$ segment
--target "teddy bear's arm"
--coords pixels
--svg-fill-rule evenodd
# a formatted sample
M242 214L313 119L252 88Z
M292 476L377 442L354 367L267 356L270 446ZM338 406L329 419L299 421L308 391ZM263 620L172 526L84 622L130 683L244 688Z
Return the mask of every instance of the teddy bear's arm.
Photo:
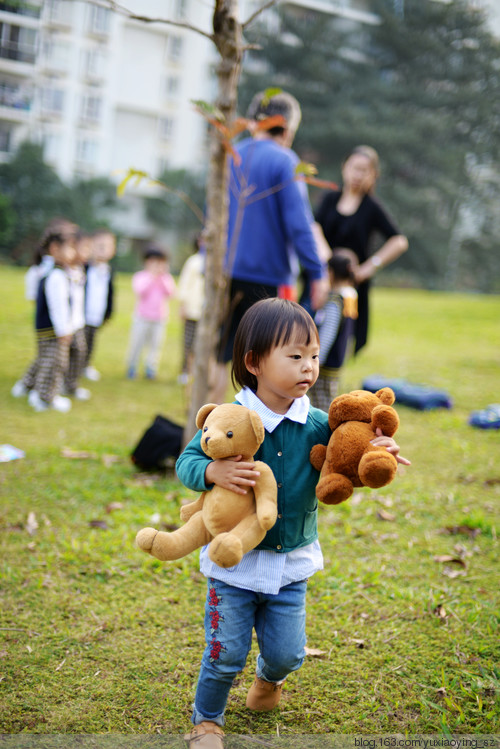
M204 502L205 493L202 493L198 499L181 507L180 514L181 520L186 523L195 513L202 510Z
M259 471L260 475L254 487L253 486L256 504L256 511L259 522L262 528L267 531L274 526L277 518L277 487L274 475L270 467L261 461L255 462L255 470Z
M399 418L397 412L391 406L379 405L374 408L372 414L372 427L374 432L378 428L380 428L385 436L392 437L398 429L399 423Z
M313 467L320 472L326 459L327 449L326 445L317 444L313 446L310 452L310 461Z

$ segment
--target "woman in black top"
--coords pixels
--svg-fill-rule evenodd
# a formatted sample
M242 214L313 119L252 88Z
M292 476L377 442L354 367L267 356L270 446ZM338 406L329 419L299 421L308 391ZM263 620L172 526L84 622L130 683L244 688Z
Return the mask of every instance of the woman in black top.
M356 329L356 338L355 351L359 351L366 343L368 326L368 299L370 280L377 270L393 262L408 248L408 239L400 233L379 202L372 196L379 173L379 162L377 153L372 147L358 145L344 161L342 167L342 190L329 192L325 195L315 216L331 248L344 247L352 249L358 257L360 263L356 273L356 281L358 285L358 319ZM370 255L370 239L376 231L384 237L385 242L375 254Z

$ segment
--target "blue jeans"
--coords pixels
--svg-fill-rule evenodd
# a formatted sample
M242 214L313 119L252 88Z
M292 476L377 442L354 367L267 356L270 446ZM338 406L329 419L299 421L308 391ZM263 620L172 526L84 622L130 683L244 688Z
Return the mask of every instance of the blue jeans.
M197 687L192 718L194 725L206 719L224 726L224 712L230 688L236 675L244 668L252 641L252 631L255 627L260 652L257 659L257 676L267 681L276 682L284 680L289 673L300 668L305 656L305 602L307 579L287 585L274 595L255 592L231 586L212 577L208 581L208 592L205 610L205 637L207 645L203 654Z

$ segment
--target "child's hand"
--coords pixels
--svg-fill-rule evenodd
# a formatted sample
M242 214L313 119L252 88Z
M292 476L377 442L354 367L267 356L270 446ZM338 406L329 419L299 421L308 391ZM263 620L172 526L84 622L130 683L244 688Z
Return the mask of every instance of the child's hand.
M241 462L242 455L238 455L225 459L215 460L209 463L205 472L206 484L215 484L238 494L244 495L248 492L245 487L253 487L256 483L256 479L260 476L259 472L255 470L255 463Z
M399 455L400 448L397 444L393 438L385 436L380 428L377 428L376 431L377 436L370 443L378 447L385 447L395 457L397 462L404 465L411 465L411 462L405 458Z

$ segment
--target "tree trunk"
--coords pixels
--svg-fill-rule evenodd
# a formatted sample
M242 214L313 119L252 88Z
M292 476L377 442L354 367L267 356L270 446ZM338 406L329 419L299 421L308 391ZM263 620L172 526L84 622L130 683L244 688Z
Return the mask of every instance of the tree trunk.
M227 243L228 203L228 156L218 131L213 127L211 131L210 156L207 184L207 214L204 232L206 250L205 295L202 316L198 324L194 350L193 385L184 438L185 445L196 432L195 419L198 409L206 402L209 385L209 368L214 359L227 291L224 269L224 259ZM238 88L243 50L241 25L238 19L238 0L216 0L213 21L214 42L220 55L220 60L217 69L218 91L215 107L224 115L225 124L230 125L236 113Z

